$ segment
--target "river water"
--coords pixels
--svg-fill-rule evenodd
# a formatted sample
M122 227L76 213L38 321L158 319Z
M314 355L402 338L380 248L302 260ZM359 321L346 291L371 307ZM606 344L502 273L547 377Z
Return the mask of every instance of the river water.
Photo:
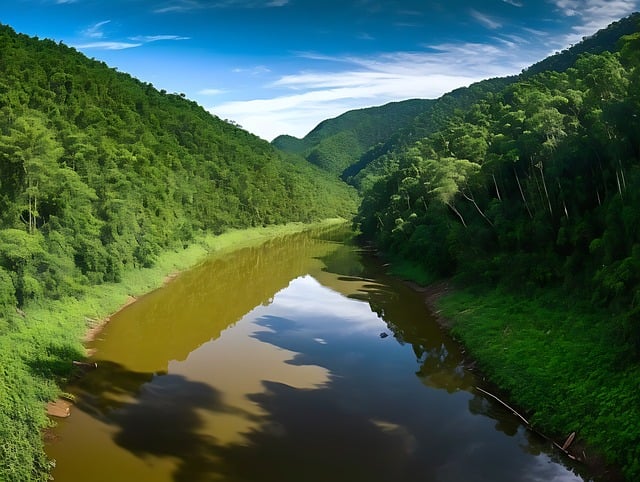
M435 322L419 294L386 275L377 260L348 242L344 231L332 229L289 236L211 259L118 313L93 344L98 367L67 389L78 397L70 418L58 422L46 452L57 462L53 474L57 482L145 481L314 482L583 481L545 442L526 430L513 415L472 388L481 382L463 367L460 349Z

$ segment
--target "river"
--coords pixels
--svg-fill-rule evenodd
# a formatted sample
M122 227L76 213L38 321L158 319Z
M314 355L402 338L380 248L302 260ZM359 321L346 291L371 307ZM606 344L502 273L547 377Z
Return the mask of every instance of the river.
M464 367L460 349L433 319L419 294L386 274L377 260L351 243L343 230L332 229L278 238L261 245L214 257L116 314L92 346L98 366L68 388L77 398L70 417L60 421L47 445L47 454L57 462L52 476L59 482L145 481L312 482L544 481L569 482L584 480L547 443L528 431L504 408L473 389L481 382Z

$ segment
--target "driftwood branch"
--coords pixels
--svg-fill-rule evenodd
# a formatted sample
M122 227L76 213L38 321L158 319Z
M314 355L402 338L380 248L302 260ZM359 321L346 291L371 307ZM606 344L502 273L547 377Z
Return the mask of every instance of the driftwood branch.
M534 429L525 417L520 414L512 407L495 395L478 387L474 387L480 392L492 398L509 410L516 416L526 425L528 429L549 441L558 449L564 453L569 459L576 461L583 462L585 458L580 458L573 455L568 451L568 449L575 439L577 433L572 432L568 437L565 442L561 445L557 443L549 437Z
M476 387L477 390L491 397L497 401L509 410L515 415L523 421L525 425L530 426L530 424L528 420L520 414L513 408L503 401L496 396L478 387Z

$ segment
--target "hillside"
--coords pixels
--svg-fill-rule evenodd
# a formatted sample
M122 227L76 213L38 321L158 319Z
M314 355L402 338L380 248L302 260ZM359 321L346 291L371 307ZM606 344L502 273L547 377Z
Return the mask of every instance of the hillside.
M597 54L607 51L615 51L620 38L636 31L640 12L618 21L588 37L581 42L536 63L517 76L483 80L468 87L456 89L437 99L425 101L412 100L411 116L403 117L401 122L396 122L398 110L405 108L404 102L393 103L377 108L350 111L336 118L323 121L302 140L289 136L279 136L271 144L284 151L300 154L313 163L338 174L346 181L364 192L395 164L395 152L404 150L418 140L428 136L443 128L457 112L467 110L474 104L489 95L498 93L514 82L532 77L541 72L550 71L564 72L575 63L579 56L586 53ZM377 120L390 128L365 142L361 140L368 126L367 116L370 112L378 114Z
M188 241L194 234L205 230L220 232L228 228L307 220L348 214L355 204L352 193L314 167L284 157L264 141L207 113L204 109L176 94L167 94L62 45L15 34L9 27L0 27L0 170L0 269L19 274L11 281L19 305L44 294L59 296L77 289L77 283L117 280L119 271L128 266L149 264L158 250ZM41 258L39 269L20 265L15 239L30 239L29 259ZM0 302L1 306L11 306L15 300L5 271L0 272L7 294Z
M364 153L377 144L386 141L393 133L411 123L417 115L429 108L433 101L412 99L399 102L393 102L382 106L349 111L335 118L323 121L302 139L285 135L277 137L272 141L272 145L283 151L302 155L311 163L335 175L340 176L344 170L357 161Z
M588 37L583 37L582 41L562 51L548 57L536 63L529 67L523 72L523 76L533 76L542 72L551 70L559 72L563 72L573 66L580 56L584 54L598 54L607 51L617 51L619 48L619 42L621 37L632 34L638 31L638 22L640 22L640 11L613 23L606 28L599 31Z
M23 314L31 307L81 298L90 287L118 281L134 268L151 267L162 252L182 248L206 233L220 233L228 229L298 221L306 222L336 216L349 217L355 212L357 197L353 189L306 161L283 155L266 142L214 116L181 95L160 91L62 44L17 34L9 27L0 25L0 367L0 481L47 480L47 463L42 450L41 430L47 423L42 407L56 391L50 384L59 376L68 374L71 356L78 358L76 337L67 335L65 342L53 342L52 331L62 335L73 328L63 319L31 320Z
M621 467L629 481L640 478L640 397L637 390L640 360L640 31L637 14L588 39L588 51L567 67L557 57L547 65L564 67L535 73L530 69L506 87L476 100L467 108L454 111L436 131L387 154L375 173L370 173L357 220L364 235L396 262L426 282L448 277L471 289L457 297L451 312L461 320L457 333L491 378L510 394L515 403L533 413L533 424L546 432L564 434L578 431L588 445L601 449L607 460ZM635 32L615 40L611 33L635 21ZM599 47L592 42L599 38L608 40Z

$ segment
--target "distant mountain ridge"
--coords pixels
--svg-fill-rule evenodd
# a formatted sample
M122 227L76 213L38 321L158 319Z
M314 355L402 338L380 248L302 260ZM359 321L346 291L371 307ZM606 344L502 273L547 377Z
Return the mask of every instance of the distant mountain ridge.
M378 107L349 111L335 118L324 120L302 139L284 135L278 137L272 141L272 145L281 150L302 155L310 162L338 175L358 188L362 188L362 178L367 176L367 171L375 171L384 163L385 155L410 144L442 128L455 112L466 109L488 94L499 92L510 84L545 71L565 72L583 53L598 53L617 50L620 37L637 32L640 13L634 13L585 38L581 42L542 60L525 69L520 75L483 80L468 87L458 88L436 99L428 100L417 99L391 103ZM369 116L376 119L376 125L383 124L386 128L370 135L365 133ZM412 106L400 115L395 110ZM413 113L415 117L407 119Z
M302 155L310 162L332 173L339 175L349 166L357 161L372 146L387 139L395 132L409 124L415 117L429 107L435 101L420 99L411 99L406 101L388 103L382 106L352 110L345 113L335 118L326 120L317 125L311 132L301 139L286 135L279 136L272 141L272 145L281 150Z

